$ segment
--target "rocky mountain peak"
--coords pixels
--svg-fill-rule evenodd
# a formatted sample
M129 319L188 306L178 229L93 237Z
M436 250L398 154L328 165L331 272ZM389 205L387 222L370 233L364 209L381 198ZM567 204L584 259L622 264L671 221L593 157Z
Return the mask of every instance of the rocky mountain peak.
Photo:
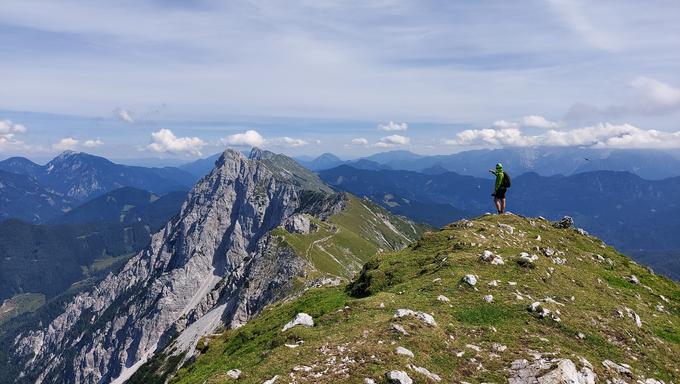
M224 324L233 327L242 325L266 305L290 293L296 278L305 275L308 264L269 233L297 212L309 211L302 203L320 211L334 211L343 200L342 195L335 195L313 174L296 165L294 161L284 156L261 151L248 158L236 151L226 150L216 163L216 167L191 190L178 215L153 237L149 247L128 261L121 271L108 277L92 289L78 295L66 306L64 312L43 328L27 332L16 339L17 360L24 361L23 374L28 381L47 382L69 378L66 382L80 383L103 382L122 382L158 350L163 349L172 339L178 354L191 351L201 336Z

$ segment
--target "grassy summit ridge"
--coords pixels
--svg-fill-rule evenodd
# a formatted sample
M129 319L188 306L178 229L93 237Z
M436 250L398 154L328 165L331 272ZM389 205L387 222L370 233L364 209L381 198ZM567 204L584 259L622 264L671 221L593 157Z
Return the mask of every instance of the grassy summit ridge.
M545 362L541 375L556 368L556 358L572 360L579 369L590 363L599 383L615 378L630 382L651 378L677 383L680 373L677 361L680 356L680 286L666 278L655 275L596 239L572 229L558 229L546 220L507 215L482 217L469 222L458 222L430 233L400 252L379 254L365 265L359 277L347 287L311 289L297 299L272 305L245 326L208 339L195 361L177 372L171 383L217 383L232 382L227 373L231 368L242 370L240 383L260 383L278 375L277 383L296 382L333 383L341 382L362 383L366 377L382 383L387 370L402 370L417 382L434 382L423 374L421 367L441 377L442 382L505 382L517 374L523 358L530 364ZM316 326L309 328L299 326L282 333L282 327L301 311L313 317ZM413 316L395 318L396 309L409 309L431 314L437 326L430 326ZM505 264L495 265L479 259L485 249L501 256ZM535 302L552 312L544 317L527 309ZM520 252L539 256L534 262L520 261ZM476 275L477 283L473 287L461 280L468 274ZM413 358L395 352L398 346L413 352ZM490 303L484 299L488 295L494 296Z

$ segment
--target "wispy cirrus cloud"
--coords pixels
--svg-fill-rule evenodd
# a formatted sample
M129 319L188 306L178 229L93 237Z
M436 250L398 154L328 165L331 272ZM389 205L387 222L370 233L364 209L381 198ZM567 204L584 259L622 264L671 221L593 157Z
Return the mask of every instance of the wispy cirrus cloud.
M570 108L565 117L566 120L575 121L594 119L609 119L628 116L661 116L670 114L680 112L680 88L650 77L637 77L630 81L627 93L627 101L620 104L612 104L602 107L580 102L575 104Z

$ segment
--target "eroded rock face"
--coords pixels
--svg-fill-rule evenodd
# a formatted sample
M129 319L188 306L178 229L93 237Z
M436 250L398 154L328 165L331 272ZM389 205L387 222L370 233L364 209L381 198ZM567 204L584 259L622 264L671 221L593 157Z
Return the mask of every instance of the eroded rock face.
M179 351L193 350L197 339L224 324L233 327L242 325L269 303L281 298L292 289L293 278L304 274L306 263L268 234L270 230L280 225L300 208L301 187L278 177L259 158L247 158L237 152L229 150L216 163L216 168L193 188L177 217L152 237L150 246L129 260L121 271L108 277L93 288L77 296L65 307L64 312L44 328L21 335L15 340L16 358L26 361L23 367L24 379L31 382L92 383L122 382L155 352L168 344L173 337L179 335L173 342Z
M302 214L296 214L291 217L284 222L284 227L288 232L295 233L306 234L310 233L311 228L311 224L309 218Z

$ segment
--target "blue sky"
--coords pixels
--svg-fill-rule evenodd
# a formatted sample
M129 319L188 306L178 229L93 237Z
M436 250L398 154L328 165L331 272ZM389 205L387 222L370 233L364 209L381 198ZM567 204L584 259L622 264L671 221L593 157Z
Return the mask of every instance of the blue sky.
M348 158L396 148L422 153L448 153L483 147L542 145L654 148L680 148L680 3L676 1L408 1L392 0L362 1L98 1L1 1L0 7L0 158L18 154L44 160L64 149L80 150L115 158L155 158L184 160L214 153L228 145L244 147L253 144L294 155L312 155L330 151Z

